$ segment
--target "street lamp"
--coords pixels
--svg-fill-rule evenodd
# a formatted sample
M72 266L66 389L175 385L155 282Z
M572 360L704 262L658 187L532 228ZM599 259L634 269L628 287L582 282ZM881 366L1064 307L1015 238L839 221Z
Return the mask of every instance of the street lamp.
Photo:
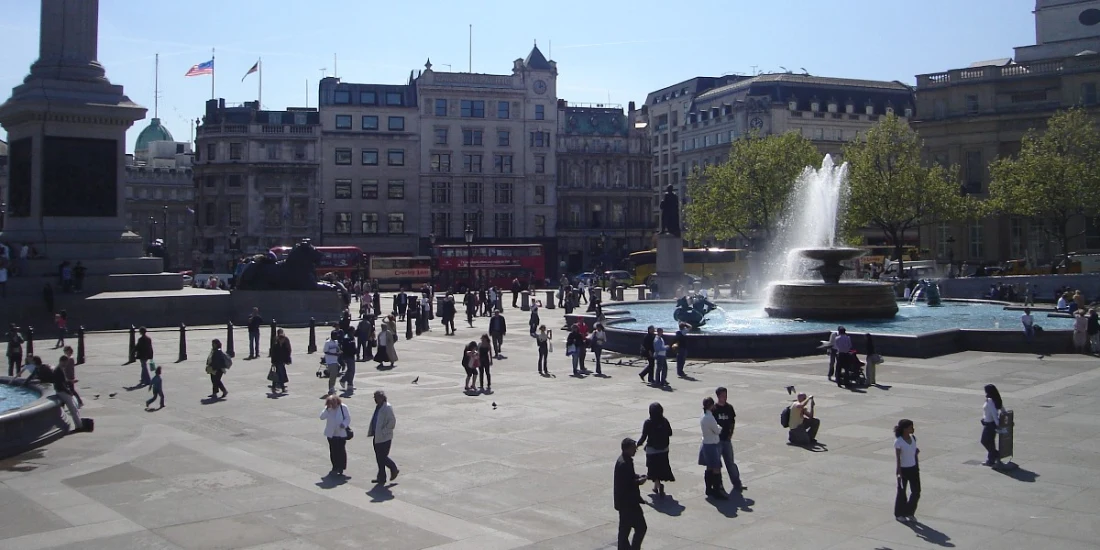
M3 230L5 224L7 209L7 203L3 201L0 201L0 230Z
M164 235L163 244L163 249L165 268L164 266L165 271L168 271L169 257L167 245L168 227L168 205L163 205L163 221L162 230Z
M954 249L955 239L953 236L949 236L945 241L948 245L949 274L948 272L949 277L953 276L954 272L953 262L954 258Z
M434 290L435 284L435 250L434 246L436 241L436 236L433 232L429 234L430 250L430 263L429 267L430 273L430 284Z
M319 246L324 246L324 234L323 230L324 214L325 201L321 199L318 204L319 206L318 214L319 234Z
M155 224L156 222L154 216L149 216L148 221L148 246L150 251L155 240Z
M468 274L467 272L468 280L468 288L467 293L473 290L472 259L472 244L474 236L474 232L468 224L464 231L464 236L467 247L467 260Z

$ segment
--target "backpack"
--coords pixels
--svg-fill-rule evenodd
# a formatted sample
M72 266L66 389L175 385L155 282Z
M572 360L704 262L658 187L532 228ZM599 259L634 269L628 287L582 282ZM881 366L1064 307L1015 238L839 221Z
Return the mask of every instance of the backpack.
M781 412L780 417L781 426L785 428L789 428L790 426L791 408L788 404Z

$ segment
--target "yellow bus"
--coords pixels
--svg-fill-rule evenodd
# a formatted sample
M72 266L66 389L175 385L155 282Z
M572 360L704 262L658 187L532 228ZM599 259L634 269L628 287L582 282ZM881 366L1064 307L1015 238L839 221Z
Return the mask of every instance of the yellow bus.
M701 248L697 249L684 249L684 269L685 273L701 277L707 282L727 283L748 275L747 251L742 249ZM656 249L633 252L627 258L634 268L634 284L647 284L650 278L656 271Z

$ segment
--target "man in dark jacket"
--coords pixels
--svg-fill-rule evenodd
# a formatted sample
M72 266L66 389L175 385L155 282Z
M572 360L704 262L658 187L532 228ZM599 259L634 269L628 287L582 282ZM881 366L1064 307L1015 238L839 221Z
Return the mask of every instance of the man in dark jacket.
M616 462L614 472L614 506L619 514L618 539L618 550L640 550L647 528L641 505L643 501L638 487L646 482L646 475L636 475L632 458L636 454L637 446L633 439L625 438L621 444L622 453ZM629 537L631 529L634 531L633 540Z
M473 319L477 314L477 306L478 302L476 293L472 290L468 290L465 295L463 301L465 305L467 321L470 327L473 327Z
M453 294L449 292L445 296L440 306L440 314L445 331L447 335L454 335L455 333L454 319L456 315L456 306Z
M517 309L517 302L519 293L522 289L522 286L518 278L514 278L511 284L512 302L512 307Z
M488 330L493 346L496 359L502 359L501 351L503 339L506 332L506 323L499 309L497 309L490 320Z
M648 382L652 384L654 380L655 359L654 352L655 327L651 325L647 327L647 333L643 338L641 349L642 355L647 361L647 365L645 369L639 373L639 377L643 380L648 378Z
M344 373L340 381L341 387L349 391L354 390L354 379L356 367L356 354L357 348L354 334L351 330L346 331L341 329L339 332L338 340L340 347L340 354L339 359L345 368Z
M148 335L145 327L139 327L140 336L135 345L135 358L139 360L141 367L141 375L140 386L148 386L151 382L151 378L148 367L148 363L153 359L154 355L153 345L151 339Z
M260 357L260 342L261 328L264 323L263 319L260 315L257 307L254 307L249 317L247 322L249 345L249 355L247 359L254 359Z

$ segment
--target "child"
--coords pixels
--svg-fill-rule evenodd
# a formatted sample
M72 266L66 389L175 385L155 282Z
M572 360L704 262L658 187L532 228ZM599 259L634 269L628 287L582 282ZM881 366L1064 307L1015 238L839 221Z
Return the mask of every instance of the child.
M160 399L160 408L164 408L164 397L162 387L162 367L155 367L155 374L151 380L150 388L154 395L150 399L146 401L146 410L151 410L150 405L157 399L158 395Z
M55 315L55 323L58 329L58 339L55 345L55 349L62 348L65 346L65 339L67 324L67 310L62 310L61 312Z

